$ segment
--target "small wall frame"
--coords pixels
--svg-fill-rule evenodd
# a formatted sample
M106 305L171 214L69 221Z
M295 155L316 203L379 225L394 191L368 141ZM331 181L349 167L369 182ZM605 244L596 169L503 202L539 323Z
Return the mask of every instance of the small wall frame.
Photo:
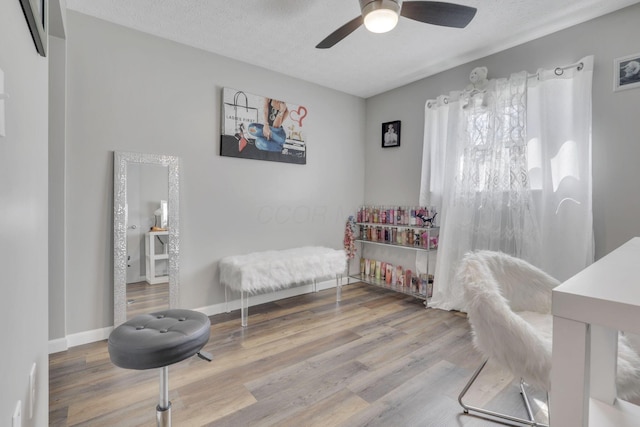
M636 53L636 54L614 59L614 91L618 91L627 89L640 88L640 53Z
M381 144L382 148L399 147L401 140L401 121L397 120L398 121L393 121L382 123L381 138Z

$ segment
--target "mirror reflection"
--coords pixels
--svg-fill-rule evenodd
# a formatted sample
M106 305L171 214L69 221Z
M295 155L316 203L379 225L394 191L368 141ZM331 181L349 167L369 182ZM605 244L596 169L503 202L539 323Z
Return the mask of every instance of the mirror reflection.
M178 205L179 173L177 157L136 153L116 152L114 156L114 322L115 326L138 314L146 313L177 306L179 230Z
M169 308L168 233L167 225L168 217L168 167L154 164L132 164L127 165L127 227L126 318L129 319L137 315Z

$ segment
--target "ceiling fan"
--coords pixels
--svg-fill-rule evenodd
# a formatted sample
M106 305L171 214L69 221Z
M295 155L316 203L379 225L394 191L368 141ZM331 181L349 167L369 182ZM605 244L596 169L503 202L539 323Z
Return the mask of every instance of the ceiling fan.
M361 9L361 15L343 25L319 43L316 48L325 49L333 46L364 24L369 31L380 33L387 32L394 28L400 15L404 17L425 23L436 25L458 28L465 28L476 14L477 8L450 3L431 1L376 0L359 0Z

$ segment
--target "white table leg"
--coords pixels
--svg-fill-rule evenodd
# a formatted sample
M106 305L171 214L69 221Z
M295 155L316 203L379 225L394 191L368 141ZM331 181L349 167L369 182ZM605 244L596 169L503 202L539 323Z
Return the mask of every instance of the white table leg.
M553 321L553 345L549 415L550 426L557 427L587 427L589 415L589 388L590 336L588 324L554 316Z
M618 346L618 331L595 324L591 326L591 373L590 396L610 405L614 403L617 394L616 385L617 358Z

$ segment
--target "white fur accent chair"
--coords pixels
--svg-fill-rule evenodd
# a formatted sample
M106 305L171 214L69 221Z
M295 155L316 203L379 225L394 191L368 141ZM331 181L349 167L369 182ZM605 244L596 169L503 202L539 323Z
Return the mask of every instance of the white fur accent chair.
M534 426L544 425L534 421L522 381L541 390L549 392L552 346L551 292L560 282L527 262L499 252L479 251L465 255L459 266L455 278L464 290L465 308L472 330L474 346L487 358L476 371L459 396L459 401L466 414L469 410L487 415ZM467 405L461 400L477 377L489 358L506 368L516 377L521 377L521 390L530 420L526 420ZM624 336L620 335L617 385L619 398L628 399L640 396L640 357Z

